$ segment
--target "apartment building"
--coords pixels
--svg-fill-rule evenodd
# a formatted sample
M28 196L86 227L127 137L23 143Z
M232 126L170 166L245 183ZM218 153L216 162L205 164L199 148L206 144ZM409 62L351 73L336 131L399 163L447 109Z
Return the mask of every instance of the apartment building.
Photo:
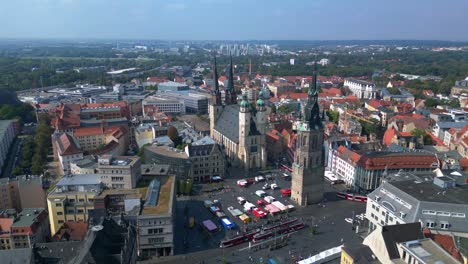
M94 209L94 197L100 194L103 188L103 185L99 176L94 174L82 174L80 175L71 175L65 176L59 181L54 189L47 195L47 205L49 216L51 236L54 236L66 221L87 221L89 212Z
M135 156L117 156L103 155L98 158L98 164L96 170L97 174L101 177L102 182L106 187L114 189L131 189L135 188L137 183L141 177L141 162L139 157Z
M346 78L344 82L344 86L349 88L353 94L355 96L359 98L360 99L374 99L378 96L379 90L374 83L369 82L350 78Z
M43 189L42 178L34 176L20 176L13 178L0 178L0 209L14 209L18 212L26 208L46 208L46 197L45 193Z
M153 113L162 112L168 114L185 114L185 104L183 100L175 99L169 99L160 97L150 96L142 101L142 106L143 116L147 116L151 114L148 113Z
M18 130L17 125L18 127L18 121L16 120L0 120L0 173L1 175L4 164L7 159L7 157L10 147L19 131Z
M49 227L48 214L44 208L26 208L18 214L10 217L0 218L0 226L1 230L0 239L0 249L8 249L31 248L37 243L45 242L50 233Z
M59 132L52 135L52 141L54 152L54 156L59 162L61 171L65 175L71 173L71 163L75 162L75 161L83 159L83 152L81 149L79 144L76 139L67 133Z

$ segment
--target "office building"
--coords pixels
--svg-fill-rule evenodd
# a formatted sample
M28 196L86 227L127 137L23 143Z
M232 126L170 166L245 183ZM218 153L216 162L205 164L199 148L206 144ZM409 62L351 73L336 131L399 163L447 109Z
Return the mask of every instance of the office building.
M163 82L158 84L158 90L159 92L174 91L180 91L189 90L189 86L184 83L179 83L171 81L167 81L169 82Z
M368 195L368 199L366 211L366 217L369 221L369 229L373 230L383 226L398 224L418 222L422 224L424 228L430 229L431 233L449 234L463 236L468 236L468 178L460 173L456 172L446 176L436 177L432 178L431 176L411 178L407 180L405 176L401 174L402 180L386 181L374 191Z
M209 96L201 93L185 91L180 91L178 92L170 92L160 93L159 96L163 98L171 99L185 102L184 103L185 109L185 113L195 113L204 114L208 113L208 108Z
M144 116L149 116L149 113L155 113L162 112L168 114L185 114L185 105L183 100L172 99L168 99L160 97L151 96L146 98L142 102L142 110Z
M145 200L141 214L137 218L138 241L137 243L139 256L145 257L162 256L169 256L174 254L174 245L175 195L175 176L165 176L154 180L150 183L145 194Z
M85 174L80 175L71 175L65 176L59 181L54 189L47 195L47 205L49 216L51 236L54 236L66 221L82 221L86 222L88 220L89 212L94 209L94 197L101 193L103 186L100 177L94 174L89 175Z

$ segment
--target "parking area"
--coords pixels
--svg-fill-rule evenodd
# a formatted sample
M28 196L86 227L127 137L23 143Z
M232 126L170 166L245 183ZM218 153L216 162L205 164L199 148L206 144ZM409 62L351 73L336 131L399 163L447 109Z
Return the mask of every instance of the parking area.
M243 206L238 203L237 197L243 197L248 201L263 210L264 206L259 206L255 203L260 199L254 192L261 190L266 182L253 183L247 187L238 186L237 181L246 178L242 172L233 173L225 179L222 185L224 189L208 193L200 193L194 196L178 198L175 234L175 251L178 256L167 259L168 263L221 263L221 259L224 255L229 263L250 263L250 256L258 261L274 255L279 263L289 262L294 259L304 258L329 248L339 245L343 242L352 244L361 242L362 240L349 223L344 220L365 212L365 203L341 200L336 197L335 192L342 191L340 185L325 184L326 194L326 202L320 206L296 207L293 211L259 219L251 213L246 213L251 219L250 223L244 223L238 217L234 217L228 210L229 206L244 212ZM223 249L219 248L219 242L225 238L234 236L239 232L256 228L278 219L287 217L296 217L305 224L306 228L274 241L276 246L277 240L282 246L272 249L269 241L249 249L249 242L237 246ZM288 197L281 197L280 189L290 189L291 182L283 179L279 172L272 172L272 180L267 180L269 184L276 183L279 188L275 190L263 190L268 195L285 205L295 205ZM235 223L236 228L229 230L224 230L219 218L204 206L204 200L217 201L216 205L229 219ZM200 223L209 219L219 227L217 232L208 232ZM191 216L195 221L194 228L187 227ZM302 240L308 243L297 243ZM268 242L270 246L262 246Z

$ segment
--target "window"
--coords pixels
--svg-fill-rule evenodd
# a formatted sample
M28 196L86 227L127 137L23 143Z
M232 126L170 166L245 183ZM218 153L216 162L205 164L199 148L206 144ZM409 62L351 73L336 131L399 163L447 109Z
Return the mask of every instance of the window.
M160 243L164 242L164 237L157 237L155 238L150 238L148 239L149 243L153 244L156 243Z
M63 205L60 203L56 203L55 206L57 207L61 207Z
M59 225L60 224L63 224L65 222L62 220L58 220Z
M448 229L450 225L448 222L441 222L440 227L442 229Z
M431 221L427 221L429 222L426 222L426 227L433 228L435 227L435 222Z
M63 212L57 212L56 215L63 215Z
M163 233L163 228L155 228L151 229L148 229L148 234L158 234Z
M85 211L83 209L79 209L78 208L77 213L83 213Z
M84 199L79 199L79 202L84 202Z

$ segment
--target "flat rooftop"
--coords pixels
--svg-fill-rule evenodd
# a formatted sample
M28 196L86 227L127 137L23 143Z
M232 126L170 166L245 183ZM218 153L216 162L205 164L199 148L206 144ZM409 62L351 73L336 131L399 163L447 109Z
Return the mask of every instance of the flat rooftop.
M170 169L170 165L166 164L142 164L141 167L141 172L142 176L149 175L149 176L160 175L166 175L168 174Z
M436 185L432 181L428 181L417 183L413 180L406 180L402 181L394 181L389 183L404 192L421 201L429 202L446 203L466 205L468 204L468 185L457 186L450 188L442 188Z
M109 196L116 195L125 195L126 198L142 198L142 196L139 190L135 189L104 189L102 193L97 196L95 196L95 199L102 198L103 198L109 195Z
M157 204L156 206L147 205L145 204L141 214L146 215L171 214L172 210L172 205L174 196L175 176L164 176L157 178L160 182L159 194ZM147 193L149 189L147 185L147 187L143 187L138 189L143 197L147 197Z
M43 211L46 209L42 208L25 208L21 213L20 212L12 225L12 227L25 227L30 226L34 224L38 215Z
M443 249L430 239L421 239L423 240L410 241L402 243L402 245L407 251L421 259L426 263L435 263L454 264L459 262L450 255Z
M152 152L157 153L157 154L173 158L184 159L188 159L188 157L186 153L182 150L178 150L178 149L166 146L162 146L153 145L145 147Z

